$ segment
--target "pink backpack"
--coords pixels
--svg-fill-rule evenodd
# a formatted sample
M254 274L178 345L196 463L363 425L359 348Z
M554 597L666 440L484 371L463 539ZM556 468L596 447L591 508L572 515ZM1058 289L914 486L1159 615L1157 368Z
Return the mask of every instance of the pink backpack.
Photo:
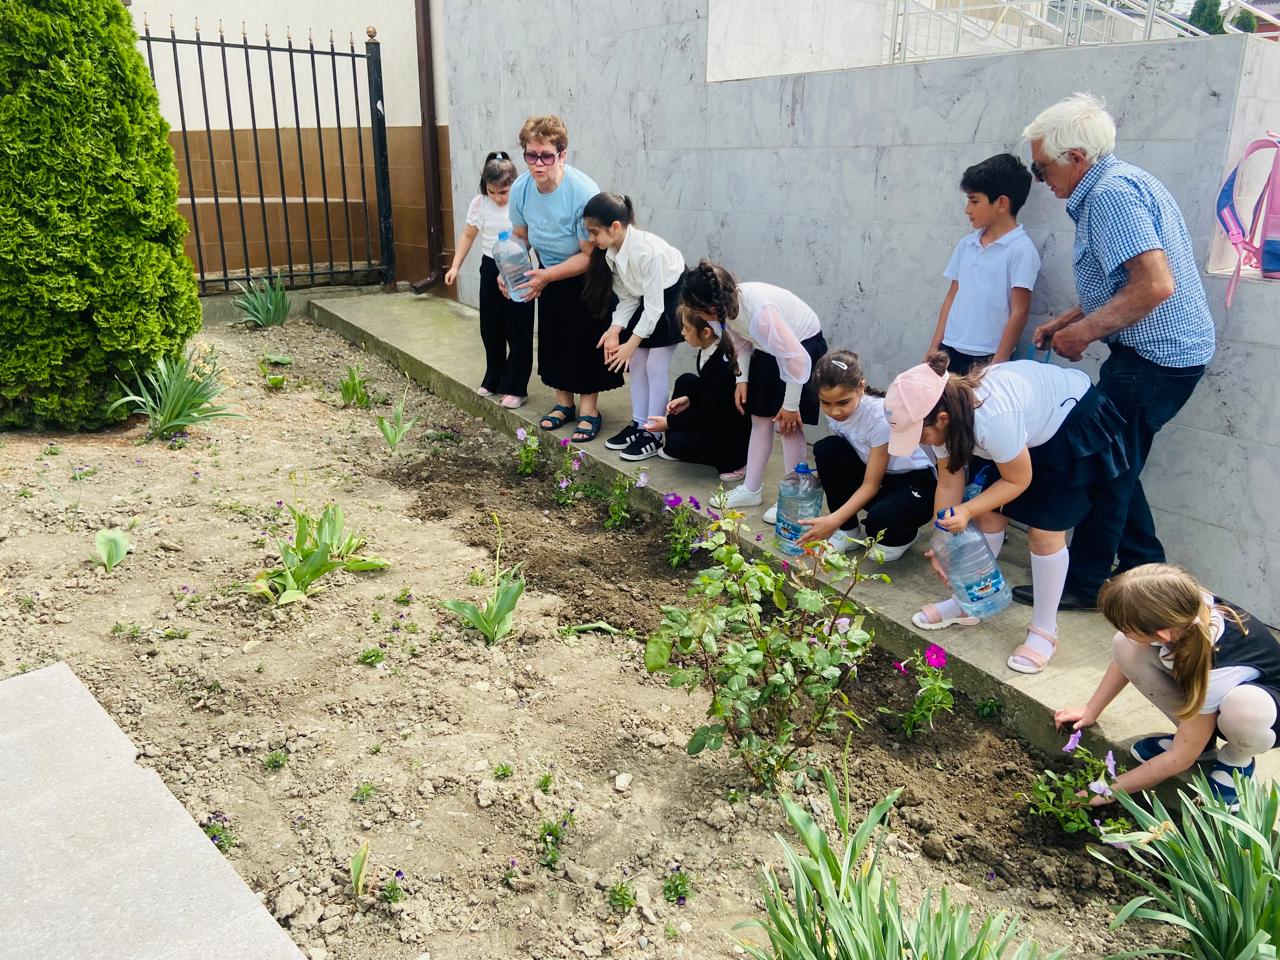
M1245 150L1239 163L1228 176L1221 189L1217 203L1217 216L1237 254L1236 266L1227 290L1226 305L1230 307L1243 265L1259 269L1263 277L1269 279L1280 279L1280 135L1268 130L1267 137L1253 141ZM1235 188L1238 174L1250 156L1256 152L1269 149L1275 151L1269 176L1255 204L1251 225L1246 235L1235 206Z

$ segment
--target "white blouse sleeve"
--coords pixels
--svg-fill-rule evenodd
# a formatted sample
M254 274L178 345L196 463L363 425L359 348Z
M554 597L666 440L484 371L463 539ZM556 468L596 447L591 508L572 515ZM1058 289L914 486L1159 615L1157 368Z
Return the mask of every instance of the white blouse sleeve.
M803 388L810 378L812 371L812 360L776 305L767 304L750 319L750 332L753 340L777 359L780 375L785 384L782 409L792 412L798 411Z

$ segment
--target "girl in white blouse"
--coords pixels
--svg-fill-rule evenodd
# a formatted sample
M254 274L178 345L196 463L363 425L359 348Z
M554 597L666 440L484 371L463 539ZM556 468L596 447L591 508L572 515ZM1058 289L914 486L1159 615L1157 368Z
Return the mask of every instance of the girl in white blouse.
M620 458L636 462L657 455L663 444L659 434L644 429L648 419L665 414L668 395L670 363L681 337L676 307L685 266L683 255L660 237L636 228L633 204L628 196L599 192L583 208L583 222L592 250L582 296L593 315L604 317L616 296L610 325L596 345L604 350L606 367L614 371L628 371L633 412L632 420L604 443L607 449L621 451Z
M722 328L737 357L738 371L735 399L738 410L752 415L752 427L744 482L716 500L722 509L738 509L763 503L763 477L772 448L775 423L782 437L786 473L807 460L807 449L801 423L817 424L819 409L817 393L810 380L813 366L828 350L817 314L795 294L774 285L756 282L738 283L724 267L704 259L686 275L680 305L705 321Z
M533 358L534 301L516 302L503 295L498 286L498 270L492 254L499 232L512 230L509 212L509 195L517 173L514 164L506 152L489 152L482 170L479 193L468 206L465 227L459 237L452 263L445 277L446 286L454 284L461 266L478 237L481 250L479 307L481 336L486 356L486 369L477 393L482 396L497 397L503 406L510 408L522 406L526 399Z
M889 455L907 455L922 442L934 446L938 476L934 506L940 527L957 533L974 520L998 555L1009 518L1027 525L1035 603L1025 642L1016 647L1007 662L1010 669L1024 673L1040 673L1056 650L1058 635L1056 615L1068 568L1066 534L1088 513L1093 488L1127 470L1123 418L1083 371L1025 360L976 368L964 377L948 376L949 355L940 351L896 378L886 394L885 410L890 426ZM953 597L925 607L911 618L922 629L975 624ZM966 467L975 475L992 462L982 493L963 503Z

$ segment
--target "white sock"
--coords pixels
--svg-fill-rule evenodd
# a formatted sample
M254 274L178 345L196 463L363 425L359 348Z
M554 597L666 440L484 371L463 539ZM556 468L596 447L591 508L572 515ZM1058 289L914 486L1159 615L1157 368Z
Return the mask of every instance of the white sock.
M1064 589L1069 562L1069 550L1064 547L1059 552L1042 556L1031 554L1032 581L1034 601L1031 620L1032 625L1056 636L1058 632L1056 616L1059 602ZM1025 642L1028 646L1047 657L1053 654L1053 646L1048 641L1030 632Z
M650 389L647 363L650 350L642 347L636 350L632 357L628 373L634 423L638 426L643 426L648 416L649 393Z
M938 602L934 605L942 619L952 619L967 616L960 606L958 601L952 596Z
M984 532L983 535L994 557L998 558L1005 540L1005 531L1001 530L994 533L988 533Z
M664 416L669 390L669 372L670 364L676 350L676 344L667 347L649 348L646 370L648 384L647 417Z
M752 491L761 489L765 471L773 446L773 431L774 425L771 419L752 415L752 423L743 486Z

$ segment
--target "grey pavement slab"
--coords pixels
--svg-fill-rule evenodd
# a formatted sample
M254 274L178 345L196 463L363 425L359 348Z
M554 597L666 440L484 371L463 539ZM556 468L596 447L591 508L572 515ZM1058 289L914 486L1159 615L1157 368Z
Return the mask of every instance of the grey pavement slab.
M923 536L904 558L883 568L893 582L861 584L855 596L871 610L879 644L901 657L936 641L949 651L956 684L973 698L993 696L1004 702L1006 720L1024 737L1047 751L1059 748L1065 739L1053 730L1051 714L1060 707L1085 703L1108 665L1113 630L1099 613L1060 613L1060 646L1049 668L1039 675L1021 675L1006 668L1007 656L1024 637L1031 610L1016 604L994 619L977 627L925 632L911 625L910 617L921 605L947 596L923 555L928 546ZM309 313L316 322L385 358L434 391L509 434L521 427L538 436L537 420L554 402L552 393L533 376L528 405L511 411L474 394L485 366L476 311L454 300L401 293L311 302ZM705 502L720 484L711 469L655 458L636 464L623 461L596 441L582 446L601 468L636 475L647 472L652 490L695 494ZM1149 733L1169 730L1169 722L1140 695L1128 688L1114 703L1084 742L1095 747L1122 746ZM1012 527L999 562L1012 584L1031 581L1025 535ZM600 395L605 437L630 417L629 392L624 388ZM780 444L776 445L765 484L766 507L775 494L781 471ZM1280 750L1259 758L1259 776L1272 778L1280 774ZM748 510L748 522L769 536L759 517L765 506ZM821 429L808 435L811 442L824 434ZM688 365L687 347L679 350Z
M0 884L0 960L244 960L301 960L302 954L154 772L135 764L137 750L64 663L0 681Z

